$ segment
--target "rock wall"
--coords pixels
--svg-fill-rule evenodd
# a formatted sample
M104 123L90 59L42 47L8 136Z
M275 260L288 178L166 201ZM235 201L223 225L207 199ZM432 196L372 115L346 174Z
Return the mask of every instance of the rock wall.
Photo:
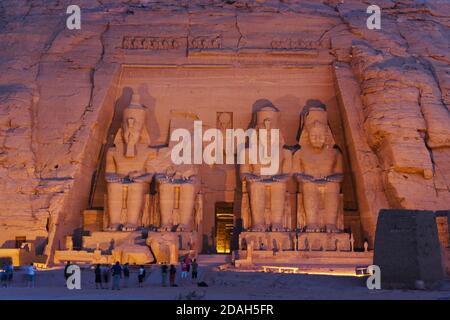
M382 30L366 29L367 4L359 0L337 1L252 0L136 1L90 0L76 1L82 11L82 30L67 30L66 25L66 8L74 1L43 1L7 0L0 3L0 169L0 245L9 247L16 236L25 235L42 247L48 241L47 254L59 245L63 235L81 225L81 210L87 207L91 180L113 115L118 81L123 64L152 64L180 66L184 64L283 65L327 65L335 67L334 77L341 110L364 230L368 239L373 237L379 208L447 209L450 202L450 79L449 26L450 4L446 1L370 1L382 7Z

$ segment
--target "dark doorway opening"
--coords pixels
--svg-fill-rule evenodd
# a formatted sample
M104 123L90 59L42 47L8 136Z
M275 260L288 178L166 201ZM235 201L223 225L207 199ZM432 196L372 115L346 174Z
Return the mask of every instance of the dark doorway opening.
M220 254L229 254L231 251L231 242L233 234L234 222L233 203L223 202L217 202L215 206L215 227L216 235L215 233L216 252Z

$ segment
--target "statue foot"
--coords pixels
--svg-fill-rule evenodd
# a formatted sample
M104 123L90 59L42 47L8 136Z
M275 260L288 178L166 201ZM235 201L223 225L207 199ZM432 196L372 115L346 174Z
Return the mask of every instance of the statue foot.
M259 225L255 226L254 225L251 229L252 231L257 232L265 232L266 230L267 229L263 226Z
M283 228L284 227L280 224L275 224L273 225L272 226L272 231L284 231Z
M138 227L134 224L125 224L127 225L123 226L122 231L128 231L126 232L135 231L137 228Z
M318 224L310 224L309 226L308 224L305 231L308 232L313 232L318 233L322 231L322 230Z
M329 233L338 233L341 231L335 226L337 225L326 225L326 231Z
M181 232L184 231L189 231L189 229L187 225L181 224L179 226L178 224L177 231Z
M162 226L157 230L162 231L171 231L172 229L172 225L167 224Z
M120 228L120 224L112 224L104 230L108 231L119 231Z

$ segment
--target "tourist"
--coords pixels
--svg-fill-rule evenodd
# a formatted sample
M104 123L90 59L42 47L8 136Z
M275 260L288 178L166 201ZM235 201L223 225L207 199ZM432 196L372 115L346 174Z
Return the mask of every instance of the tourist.
M120 265L119 261L118 260L112 268L111 267L112 273L113 282L112 286L112 290L120 290L120 279L122 275L122 268Z
M141 287L146 275L146 271L143 265L141 265L139 269L138 276L138 286Z
M0 277L1 285L2 289L4 286L6 289L7 285L7 281L6 266L4 265L2 265L0 269Z
M188 275L187 266L187 264L183 262L181 262L181 280L186 279L187 279Z
M97 264L94 271L95 275L95 281L96 289L99 289L99 286L102 290L103 289L102 280L102 270L100 266L100 264Z
M174 265L170 265L169 276L169 278L170 286L173 287L175 286L175 279L176 273L176 269Z
M71 261L67 261L66 265L64 269L64 275L65 281L65 285L67 284L67 280L71 274L71 273L68 272L68 269L71 264Z
M161 266L162 285L164 287L166 286L167 280L168 267L164 262Z
M189 254L186 254L184 258L184 262L186 265L187 272L189 275L190 270L190 266L192 262L191 258L190 258Z
M124 287L127 288L128 286L130 274L129 265L129 263L125 263L124 268L123 266L124 283Z
M260 250L264 251L265 250L265 246L264 243L261 243L260 246Z
M197 280L198 272L198 264L196 260L197 259L193 259L192 266L192 280Z
M6 272L7 278L8 286L12 286L13 276L14 270L14 266L12 261L10 261L7 266L6 268Z
M109 280L109 273L110 271L108 267L107 266L103 266L102 271L103 283L104 281L105 285L104 289L107 289L109 285L108 286Z
M34 289L35 285L36 269L32 262L30 265L26 267L27 286L32 287L33 287Z

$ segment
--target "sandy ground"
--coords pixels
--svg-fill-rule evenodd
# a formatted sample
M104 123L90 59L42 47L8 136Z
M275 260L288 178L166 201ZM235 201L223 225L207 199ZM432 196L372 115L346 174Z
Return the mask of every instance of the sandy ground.
M177 300L191 299L224 300L238 300L247 299L251 300L304 299L356 299L360 300L383 299L429 299L450 300L450 280L445 281L442 287L438 290L433 291L395 290L368 290L365 285L365 279L345 276L258 273L248 272L219 271L213 267L201 266L199 275L200 279L208 283L209 287L201 288L189 281L182 282L178 272L176 282L179 287L162 287L160 271L158 265L147 269L150 273L145 282L143 288L137 288L137 269L132 271L128 288L123 288L119 291L112 291L110 282L108 290L95 289L93 269L82 269L82 290L70 290L66 287L62 269L38 271L35 288L26 288L23 271L15 271L13 286L6 288L0 288L0 299L5 300L18 299L31 300L38 299L63 300L70 299L105 300L116 299Z

